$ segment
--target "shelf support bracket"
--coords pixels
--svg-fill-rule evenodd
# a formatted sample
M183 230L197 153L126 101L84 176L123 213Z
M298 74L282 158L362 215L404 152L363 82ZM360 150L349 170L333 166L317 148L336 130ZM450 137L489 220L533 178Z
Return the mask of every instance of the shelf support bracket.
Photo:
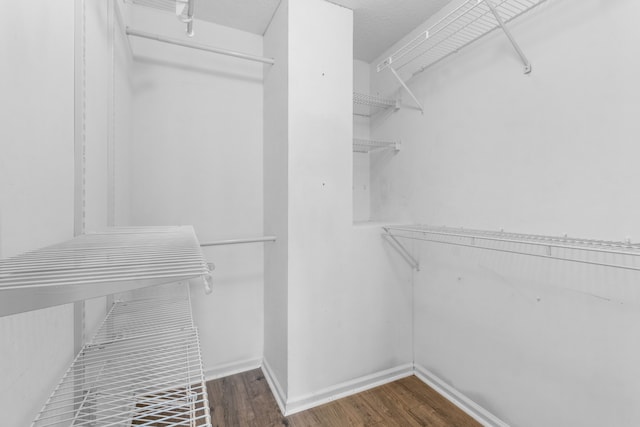
M505 23L493 4L491 0L484 0L490 10L494 16L497 22L511 43L524 64L524 73L529 74L532 69L531 64L507 27Z
M411 97L417 105L419 108L422 114L424 114L424 109L422 105L418 100L417 98L393 67L389 66L388 68L389 68L395 77Z
M419 263L404 246L387 228L383 228L385 232L383 235L394 249L398 252L405 261L409 264L411 268L417 271L420 271Z

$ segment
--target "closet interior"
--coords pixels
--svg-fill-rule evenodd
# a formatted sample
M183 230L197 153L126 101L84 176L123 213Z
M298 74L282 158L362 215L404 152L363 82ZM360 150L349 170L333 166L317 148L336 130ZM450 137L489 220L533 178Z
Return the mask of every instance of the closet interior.
M278 422L326 424L312 410L399 380L425 385L483 426L636 426L640 424L640 337L636 326L640 321L638 200L633 184L640 176L636 163L640 86L636 79L639 3L631 0L432 0L428 1L294 0L241 1L201 0L28 0L17 3L0 20L3 41L0 58L3 123L0 132L0 411L7 426L216 426L226 419L210 399L207 385L240 374L265 383L278 408ZM409 406L403 409L419 425L454 425L435 405L424 420ZM343 425L358 423L344 414Z

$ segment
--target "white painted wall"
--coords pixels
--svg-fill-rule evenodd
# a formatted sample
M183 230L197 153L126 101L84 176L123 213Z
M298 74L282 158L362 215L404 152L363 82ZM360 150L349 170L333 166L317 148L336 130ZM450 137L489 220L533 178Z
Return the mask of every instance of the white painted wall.
M272 382L273 391L281 404L287 400L288 386L288 262L289 247L288 243L289 195L289 116L290 112L289 95L289 1L281 1L264 36L264 54L275 59L275 65L264 67L264 127L263 188L264 210L264 233L278 237L276 243L265 245L264 258L264 369Z
M636 242L640 237L637 219L640 208L634 184L640 177L636 163L640 125L636 118L640 93L635 71L640 62L633 48L640 40L635 18L640 14L640 5L635 1L551 0L512 26L514 35L533 64L533 74L524 76L520 62L502 33L496 33L439 64L409 83L425 104L425 115L405 109L372 126L374 137L394 132L403 140L403 149L387 167L372 170L375 215L409 217L415 222L545 234L557 234L621 240L630 235ZM453 248L424 243L414 246L422 261L422 270L415 278L415 361L514 426L635 426L640 419L638 402L640 346L635 327L640 319L636 276L605 269L476 250ZM387 94L395 90L388 75L380 76L372 68L372 86Z
M133 66L133 141L131 155L131 222L135 225L193 224L200 241L261 236L263 227L262 182L262 65L237 59L146 40L132 39L135 60ZM204 369L211 376L244 363L258 364L262 354L263 333L262 312L262 286L263 244L204 248L208 260L216 264L213 294L205 297L202 288L193 289L194 314L200 331ZM262 51L262 37L199 21L195 25L196 35L192 41L259 55ZM132 28L184 39L184 26L174 16L147 8L132 7Z
M28 0L11 5L11 13L3 13L0 20L0 115L3 119L0 128L0 255L4 258L71 238L73 233L73 142L74 2L53 3L45 0ZM28 426L73 357L73 307L68 305L0 318L0 410L3 426Z
M114 216L113 223L117 226L126 226L132 224L131 213L131 153L133 126L133 95L132 76L133 58L128 39L125 33L127 14L128 10L122 5L122 0L117 0L119 14L114 15L114 58L115 62L114 75L115 94L113 116L113 127L114 143L112 155L114 160L113 171L113 204L111 208Z
M86 2L82 26L75 26L74 9L80 2L66 2L62 5L39 1L29 1L18 4L2 21L1 74L3 100L0 104L2 116L8 118L1 128L0 183L0 256L7 257L29 250L71 239L74 229L74 78L82 78L74 74L74 53L82 56L82 47L74 44L74 32L86 29L84 40L86 48L86 100L84 107L86 146L86 185L85 222L89 230L107 226L107 133L112 123L107 113L112 63L110 41L113 37L108 16L112 2ZM72 304L0 318L0 411L5 425L29 425L73 359L74 314ZM105 316L105 297L86 301L85 333L88 338ZM119 146L127 146L127 122L123 121L113 127L124 136L117 138ZM126 104L129 91L124 85L116 85L113 90L121 105ZM125 37L120 33L115 41L121 45ZM116 68L124 63L119 56L116 60ZM127 212L123 203L121 212Z
M85 49L85 98L84 102L85 132L85 229L89 232L104 229L107 225L108 205L108 182L109 178L107 161L109 154L109 136L111 121L109 115L109 97L113 97L111 86L111 79L112 71L110 45L111 31L109 27L108 16L111 1L93 2L85 2L85 10L84 27L86 32L84 37Z
M370 220L370 165L368 153L359 153L353 152L353 218L354 222L361 222ZM370 64L360 60L353 60L353 92L368 94L370 90ZM353 138L370 138L370 118L358 115L353 115Z
M352 107L353 76L351 44L343 42L352 38L352 11L320 0L305 2L283 2L265 37L265 52L274 55L278 65L287 64L288 82L284 71L276 66L265 73L265 227L279 230L277 246L267 248L265 284L265 358L270 372L282 389L277 391L288 414L397 375L407 374L411 360L411 298L410 275L383 243L378 227L353 226L353 203L352 186L353 168L352 145L353 128ZM272 122L274 114L267 111L285 112L288 116ZM278 175L267 174L267 164L271 167ZM267 303L268 298L276 304L271 308ZM333 31L325 32L329 22Z

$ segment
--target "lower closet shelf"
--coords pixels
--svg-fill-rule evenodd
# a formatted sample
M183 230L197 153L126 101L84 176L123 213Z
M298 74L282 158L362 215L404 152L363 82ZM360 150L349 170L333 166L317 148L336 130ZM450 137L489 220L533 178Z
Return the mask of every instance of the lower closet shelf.
M209 408L202 366L198 333L193 323L188 285L181 283L136 291L132 299L122 300L115 303L94 338L84 346L34 422L32 426L134 426L138 425L185 426L211 426Z

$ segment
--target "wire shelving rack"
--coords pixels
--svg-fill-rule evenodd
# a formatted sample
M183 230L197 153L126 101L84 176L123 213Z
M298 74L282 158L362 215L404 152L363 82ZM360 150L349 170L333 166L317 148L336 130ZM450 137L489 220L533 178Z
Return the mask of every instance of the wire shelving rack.
M395 100L375 95L353 92L354 114L360 116L369 117L381 111L389 109L395 110L399 109L399 103Z
M198 334L193 322L188 284L177 283L159 287L135 291L115 303L94 338L84 346L34 421L31 427L60 426L133 426L140 425L169 427L184 426L212 426L202 366Z
M389 67L399 71L413 62L412 75L416 75L445 58L474 42L498 28L503 28L511 40L511 36L504 25L546 1L544 0L466 0L450 11L435 23L381 62L377 67L378 72ZM525 72L530 71L530 65L518 47L514 45L525 62Z
M360 138L353 138L353 152L360 153L368 153L376 151L385 150L391 150L398 151L400 146L400 141L377 140Z
M176 227L121 227L111 228L106 231L82 235L68 241L33 251L4 260L0 260L0 316L8 315L117 293L140 288L193 279L203 279L207 285L211 278L211 270L201 250L193 228L189 226Z
M559 260L634 271L640 271L640 244L627 241L613 241L577 238L566 236L553 236L517 233L499 231L481 230L423 225L404 225L400 226L385 226L383 236L389 238L394 246L413 268L418 269L419 265L413 254L402 245L401 240L406 239L432 242L449 245L460 246Z

